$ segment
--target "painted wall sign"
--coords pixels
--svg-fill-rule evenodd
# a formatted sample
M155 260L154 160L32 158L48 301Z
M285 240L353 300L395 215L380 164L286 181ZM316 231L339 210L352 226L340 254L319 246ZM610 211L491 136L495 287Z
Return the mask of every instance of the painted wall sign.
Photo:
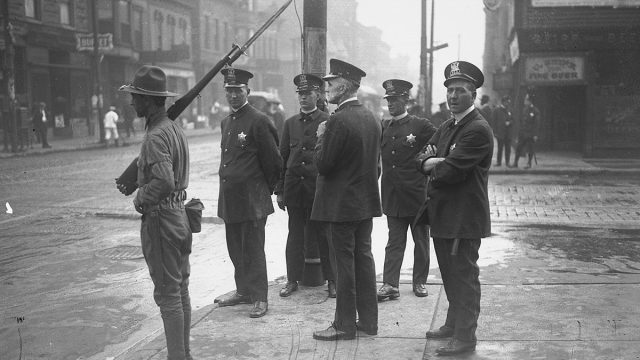
M532 0L532 7L568 7L587 6L594 7L592 6L611 7L640 7L640 0Z
M585 83L585 61L584 57L578 56L547 56L543 57L527 57L525 61L524 72L524 81L529 84L544 84L559 85L563 84L572 85Z

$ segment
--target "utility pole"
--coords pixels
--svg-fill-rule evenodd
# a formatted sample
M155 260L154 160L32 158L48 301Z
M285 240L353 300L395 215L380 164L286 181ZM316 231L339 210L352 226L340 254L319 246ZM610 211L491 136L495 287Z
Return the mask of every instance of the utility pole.
M3 17L5 52L4 78L6 79L6 87L8 98L9 118L4 120L4 124L10 126L4 126L4 131L9 131L11 146L11 151L15 153L18 151L17 145L18 135L16 111L15 80L14 62L15 54L13 32L13 27L9 20L10 13L9 8L9 1L5 0L3 3ZM7 149L6 136L5 134L5 149Z
M418 104L421 108L421 109L425 110L427 93L427 57L426 20L426 16L427 0L422 0L421 7L421 41L420 70L420 76L418 92Z
M327 21L327 0L305 0L303 8L303 37L302 41L303 51L302 72L308 73L322 77L326 71L326 43ZM317 242L313 242L305 238L305 263L302 283L306 286L319 286L324 284L324 279L321 265L319 248ZM320 92L324 101L324 88Z
M441 49L448 47L447 43L439 44L441 45L434 46L434 34L435 12L435 0L432 0L431 5L430 43L429 49L425 49L425 59L427 52L429 60L427 68L428 72L425 82L425 95L423 112L425 116L431 116L433 83L433 74L434 52ZM426 7L426 0L423 0L423 37L426 32L426 17L425 13Z
M105 133L102 115L102 100L101 83L100 58L98 36L98 16L97 1L90 1L92 7L93 41L94 72L94 93L96 101L96 105L97 121L99 129L99 139L100 143L105 143Z

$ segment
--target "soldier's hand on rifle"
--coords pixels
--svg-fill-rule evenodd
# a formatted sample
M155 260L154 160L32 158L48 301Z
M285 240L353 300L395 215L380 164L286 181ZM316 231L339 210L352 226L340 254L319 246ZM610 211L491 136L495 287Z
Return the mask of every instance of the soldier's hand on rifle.
M141 205L138 200L137 201L137 198L133 200L134 208L137 209L135 210L141 214L145 213L143 211L142 203Z
M277 197L277 202L278 206L281 210L286 211L286 207L284 203L284 199L282 194L278 194Z

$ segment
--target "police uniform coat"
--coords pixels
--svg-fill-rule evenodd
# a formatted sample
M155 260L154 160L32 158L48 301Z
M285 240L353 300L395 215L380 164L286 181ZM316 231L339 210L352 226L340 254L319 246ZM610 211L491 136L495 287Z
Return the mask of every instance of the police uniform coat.
M326 124L325 132L318 140L315 151L314 158L319 174L316 185L316 194L311 216L312 220L335 222L346 222L363 220L382 215L378 185L378 167L380 150L381 128L381 123L372 113L356 100L344 103L330 117Z
M382 141L381 146L382 168L382 206L384 214L396 217L412 217L416 215L425 197L426 177L415 168L413 160L429 139L435 134L436 129L429 120L410 115L398 120L388 119L382 121Z
M454 119L447 120L427 143L437 146L437 157L446 158L430 171L430 180L427 191L427 198L416 218L417 222L429 224L432 238L448 238L476 239L491 236L490 215L488 197L488 176L493 150L493 134L490 126L476 108L455 125ZM417 163L422 163L419 154Z
M524 138L530 138L538 135L539 128L540 124L540 111L533 105L529 105L524 108L522 113L520 126L519 129L519 137Z
M515 126L513 117L512 112L502 105L500 105L494 110L493 115L493 122L492 127L496 138L501 139L512 139L514 135L513 130ZM506 125L506 121L511 121L509 126Z
M271 198L272 193L280 175L282 161L278 148L278 138L276 130L268 116L257 110L249 104L246 104L236 112L230 114L222 121L221 128L222 137L221 142L222 152L219 171L220 183L218 206L218 216L228 223L236 223L250 221L265 218L274 211Z
M308 115L297 114L287 119L284 124L280 146L280 151L283 161L282 174L275 190L276 194L283 194L285 206L304 208L311 208L314 200L318 172L313 157L317 139L316 135L319 124L329 119L329 114L322 111L317 110Z

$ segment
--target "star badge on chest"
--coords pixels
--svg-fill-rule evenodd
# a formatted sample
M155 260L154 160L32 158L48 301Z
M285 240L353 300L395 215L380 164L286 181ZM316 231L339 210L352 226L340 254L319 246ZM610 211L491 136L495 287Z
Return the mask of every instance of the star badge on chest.
M414 144L416 141L416 136L411 133L410 134L406 136L407 142L407 143L412 144Z
M246 141L246 137L247 135L242 132L237 135L238 139L240 142L244 142Z

